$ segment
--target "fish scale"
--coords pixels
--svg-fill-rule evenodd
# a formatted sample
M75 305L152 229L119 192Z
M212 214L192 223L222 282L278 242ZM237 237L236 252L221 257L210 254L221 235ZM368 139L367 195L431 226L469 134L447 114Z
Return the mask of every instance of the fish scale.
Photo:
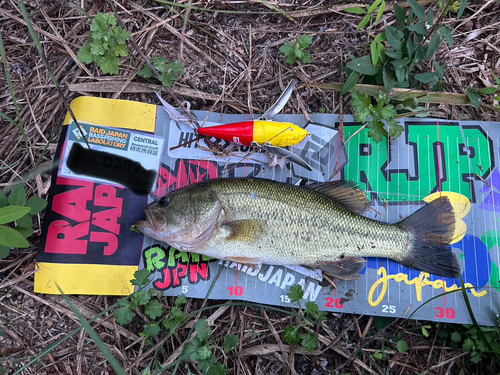
M410 234L392 225L379 222L361 216L347 210L330 197L312 190L285 185L269 183L263 183L259 180L242 180L234 184L222 179L213 186L209 182L206 186L217 191L218 198L227 203L228 221L251 220L261 220L267 229L266 236L256 236L248 241L224 241L217 235L209 241L211 256L219 255L230 257L234 252L235 245L242 257L261 258L263 263L283 265L295 265L337 260L343 255L394 257L398 257L402 249L408 249ZM296 249L295 255L291 260L289 249Z
M136 227L147 235L169 244L181 250L192 251L215 258L235 261L246 264L301 265L316 267L334 276L346 279L358 278L364 266L364 257L386 257L406 265L443 276L455 276L461 270L448 244L453 238L456 218L448 198L444 197L430 203L406 219L397 224L387 224L359 215L356 211L366 206L366 196L350 182L331 182L302 187L261 179L230 178L202 182L173 192L144 208L148 220L136 223Z

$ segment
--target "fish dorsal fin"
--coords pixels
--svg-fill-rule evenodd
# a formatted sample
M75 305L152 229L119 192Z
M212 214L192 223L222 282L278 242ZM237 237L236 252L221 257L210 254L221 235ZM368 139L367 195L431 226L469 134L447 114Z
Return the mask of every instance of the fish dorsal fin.
M258 237L262 236L264 228L264 222L257 220L239 220L230 222L221 225L221 228L226 231L226 239L229 241L235 241L240 242L251 243L255 241Z
M368 200L363 190L361 190L353 181L328 181L330 182L325 182L306 185L306 187L322 193L333 198L343 205L347 209L359 213L365 210L368 204Z

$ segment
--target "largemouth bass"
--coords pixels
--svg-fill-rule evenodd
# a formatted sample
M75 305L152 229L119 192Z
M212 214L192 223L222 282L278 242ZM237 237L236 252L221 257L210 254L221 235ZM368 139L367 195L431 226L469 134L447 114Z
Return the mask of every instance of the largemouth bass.
M174 191L144 208L147 220L138 222L134 225L142 232L179 250L192 252L254 266L262 263L274 265L301 265L319 269L333 276L343 279L357 279L365 265L364 257L386 257L413 268L445 277L457 277L461 271L458 263L448 244L454 239L456 220L452 205L446 196L433 201L400 222L393 225L363 217L358 213L365 209L368 202L365 193L348 182L325 182L302 187L261 179L234 178L213 180L199 183Z

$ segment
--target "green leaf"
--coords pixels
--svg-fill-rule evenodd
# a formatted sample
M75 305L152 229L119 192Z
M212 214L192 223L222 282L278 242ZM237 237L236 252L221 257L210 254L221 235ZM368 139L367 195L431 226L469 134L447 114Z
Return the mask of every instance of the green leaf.
M400 353L404 353L408 350L408 346L407 342L403 340L399 340L397 343L397 349Z
M406 80L406 69L404 68L398 68L394 70L396 71L395 72L396 78L398 82L402 82L402 81Z
M372 106L370 97L367 95L354 90L351 94L352 99L349 103L354 109L354 116L356 121L363 123L367 121L372 115Z
M231 335L224 336L224 352L227 353L231 352L234 349L239 345L239 337L233 334L229 334Z
M409 65L411 61L411 59L410 58L406 58L404 59L391 61L391 63L396 69L403 68Z
M343 10L346 11L344 12L355 14L365 14L366 12L366 10L362 8L358 7L350 7Z
M368 122L367 127L371 130L368 132L368 136L373 138L374 142L379 143L383 140L386 135L387 137L387 133L384 128L384 124L382 122L378 121L370 120L372 121Z
M31 228L33 225L32 215L27 214L25 215L19 219L16 219L16 225L23 228Z
M303 49L307 49L312 43L313 38L312 35L300 35L297 39L297 45L298 47Z
M425 57L427 58L431 58L437 50L439 48L441 41L441 37L438 35L440 34L435 33L432 37L427 48L427 49Z
M25 205L25 207L30 207L31 209L28 214L34 215L39 213L43 211L46 207L48 202L45 200L41 198L37 197L33 197L27 201Z
M391 91L394 87L395 85L394 78L389 70L390 69L384 68L382 74L383 82L384 86L387 91Z
M432 72L427 72L425 73L421 73L414 76L415 79L425 84L430 84L438 81L439 79L438 75L436 73Z
M92 22L90 27L91 31L96 32L102 31L103 32L107 30L108 23L109 17L107 17L102 13L98 13L94 18Z
M467 4L467 0L461 0L460 3L460 7L458 13L457 11L457 15L456 19L459 20L463 14L464 10L465 11Z
M416 16L422 21L425 21L425 12L422 6L414 0L408 0L409 3L411 8Z
M90 43L91 52L95 57L104 55L104 54L109 48L108 42L104 42L100 40L94 40L94 41Z
M340 94L342 96L344 95L352 89L356 85L359 80L361 74L355 71L352 71L343 86L342 90Z
M418 45L416 50L415 53L414 60L416 64L421 63L425 54L424 48L420 45Z
M289 42L285 42L280 48L279 50L286 56L293 55L295 50L295 47L293 43Z
M306 51L304 51L304 54L302 58L302 62L306 64L307 64L311 63L312 59L310 53Z
M298 344L300 340L300 337L298 333L298 329L295 328L291 326L289 326L284 329L284 340L286 343L294 345L294 344Z
M441 36L445 39L448 44L448 45L452 46L453 44L453 37L451 32L451 28L448 27L443 25L439 27L439 32Z
M463 343L462 348L463 350L467 351L471 351L474 347L474 341L469 338L466 338Z
M296 58L297 59L301 61L303 57L304 51L300 49L296 49L294 54Z
M420 21L415 24L409 27L408 29L422 36L427 34L427 30L425 26L424 22Z
M182 294L176 298L175 303L176 306L181 306L187 303L187 299L186 295Z
M294 54L290 54L286 59L286 61L287 63L292 65L295 64L296 60L296 58Z
M399 50L402 46L401 42L402 38L402 33L398 30L391 26L386 26L385 30L385 34L389 43L394 49Z
M429 337L429 333L426 326L422 326L422 333L424 336L425 337Z
M500 79L493 71L491 72L492 74L493 75L498 87L500 87ZM0 197L0 207L2 206L1 203L1 194ZM499 323L500 325L500 322Z
M180 76L180 75L184 74L184 67L182 63L183 62L177 61L172 62L168 65L169 73L172 75ZM174 78L177 79L178 77Z
M132 321L133 317L134 317L134 313L130 307L131 306L127 304L127 305L117 309L114 313L114 316L119 325L123 325L127 324Z
M382 43L378 43L377 41L377 46L379 58L382 64L385 63L386 58L385 55L385 47Z
M23 235L16 230L12 228L0 225L0 244L8 247L21 248L27 248L30 246L28 242Z
M167 66L169 63L169 62L166 58L161 56L157 56L152 59L152 64L157 71L162 74L166 72L167 72Z
M118 74L120 63L120 59L115 56L114 56L107 50L104 56L98 56L96 57L96 61L99 67L102 71L103 73L108 74Z
M211 334L212 334L212 330L210 328L206 319L200 319L197 323L195 327L195 331L198 332L198 336L197 336L201 342L208 342L208 340Z
M26 194L23 186L19 185L17 188L12 191L8 199L8 201L9 205L14 206L24 206L24 205L26 201Z
M378 33L374 39L374 41L381 44L382 42L387 41L387 37L386 37L385 33L380 33L379 35Z
M402 59L403 55L401 51L402 50L389 49L385 51L385 54L390 57L396 60Z
M311 315L315 320L318 315L319 308L317 304L315 302L311 301L305 303L305 313Z
M122 44L117 46L112 49L112 53L116 56L120 56L124 57L128 56L128 49L126 45L124 44Z
M163 307L159 302L155 300L150 300L145 306L144 312L146 316L147 316L152 319L155 319L161 316L162 316L165 311Z
M462 336L461 338L461 334L457 331L453 332L451 336L451 340L454 342L458 342L457 343L461 342Z
M409 26L412 24L413 24L414 18L414 13L412 9L411 8L408 14L408 17L406 19L406 25Z
M159 322L151 322L144 325L144 327L143 334L149 337L155 336L159 334L161 331L160 325Z
M373 41L370 45L371 59L372 64L375 65L378 63L379 56L378 51L377 42Z
M400 24L404 24L405 23L406 15L406 11L398 5L396 4L394 4L394 10L396 18L396 22Z
M295 303L300 301L304 296L304 291L301 285L297 284L291 287L289 292L287 295L290 299L292 303Z
M34 232L34 229L30 227L22 227L18 226L13 229L18 232L26 239L31 236Z
M473 352L470 357L470 361L475 364L476 364L480 362L482 358L481 357L481 353L477 352Z
M479 94L477 94L476 90L470 89L467 92L468 97L470 100L473 106L477 108L478 106L479 108L479 101L480 97Z
M414 42L413 39L414 38L408 38L407 43L406 41L407 56L413 59L413 57L417 47Z
M7 197L3 191L0 191L0 208L7 206L8 202L8 198Z
M389 126L389 137L398 138L399 138L404 130L404 127L399 124L395 119L388 119L387 122Z
M212 353L208 345L208 344L201 346L197 349L196 354L197 361L198 360L205 360L212 356Z
M377 16L375 22L379 22L379 21L381 18L384 12L386 5L385 0L383 0L381 5L377 14Z
M175 321L180 323L181 322L185 321L187 317L187 313L186 313L179 308L178 306L174 306L171 311L171 316Z
M149 278L151 274L151 272L145 268L142 269L134 272L134 279L130 280L132 285L139 286L137 287L142 287L148 285L150 282Z
M150 78L155 76L152 70L148 66L144 67L144 68L137 72L138 75L144 78Z
M446 63L441 66L435 61L433 61L435 69L436 69L437 74L440 79L444 79L444 72L446 68Z
M347 63L346 66L347 68L359 73L364 74L370 76L374 76L379 72L381 68L372 64L370 56L363 56Z
M369 14L367 14L362 20L358 26L357 25L356 31L358 31L365 27L367 25L371 18L371 15Z
M318 321L322 321L327 320L327 312L323 311L318 311L316 320Z
M487 95L495 94L497 90L497 88L493 87L486 87L484 88L478 89L479 93Z
M390 120L394 118L397 114L398 113L394 110L394 106L390 105L386 105L379 109L379 114L382 119L386 120Z
M301 335L300 337L301 341L301 346L305 348L306 348L307 351L312 351L316 349L317 347L318 338L310 332L309 333Z
M151 299L151 295L145 290L140 290L135 292L134 292L132 296L136 301L138 305L144 305Z
M375 0L370 6L369 8L368 6L367 12L369 13L373 13L377 7L378 7L381 2L381 0Z
M433 9L431 6L428 10L427 15L427 24L431 26L433 26L434 20Z
M4 259L5 258L9 255L10 251L10 248L8 246L0 245L0 259Z
M112 31L116 42L119 46L125 46L126 49L126 47L125 42L130 38L131 34L128 30L123 29L120 27L113 27ZM122 55L127 57L128 53L128 49L127 51L127 55Z
M29 207L25 207L14 205L4 207L0 208L0 224L4 224L12 222L21 218L27 214L30 210L30 208Z
M87 41L80 49L77 55L78 60L82 62L87 64L91 64L94 60L95 57L93 53L92 55L91 48L91 44Z

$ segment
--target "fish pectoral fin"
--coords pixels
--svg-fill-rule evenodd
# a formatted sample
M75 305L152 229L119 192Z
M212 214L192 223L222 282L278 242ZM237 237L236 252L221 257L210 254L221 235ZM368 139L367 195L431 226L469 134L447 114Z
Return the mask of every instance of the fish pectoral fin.
M238 263L247 266L252 269L256 270L260 269L261 265L262 264L260 259L258 258L238 257L227 257L223 259L230 261Z
M330 262L319 262L312 266L319 269L323 272L332 276L345 280L352 280L360 278L361 276L360 272L364 269L366 261L364 258L358 257L346 257Z
M255 241L258 237L262 236L264 230L265 222L258 220L239 220L227 223L221 225L221 228L226 231L226 239L229 241L234 241L247 243L251 243Z
M317 191L327 195L335 199L346 208L357 213L363 212L366 208L368 204L368 200L365 193L352 181L330 181L328 182L316 183L308 185L306 187Z

